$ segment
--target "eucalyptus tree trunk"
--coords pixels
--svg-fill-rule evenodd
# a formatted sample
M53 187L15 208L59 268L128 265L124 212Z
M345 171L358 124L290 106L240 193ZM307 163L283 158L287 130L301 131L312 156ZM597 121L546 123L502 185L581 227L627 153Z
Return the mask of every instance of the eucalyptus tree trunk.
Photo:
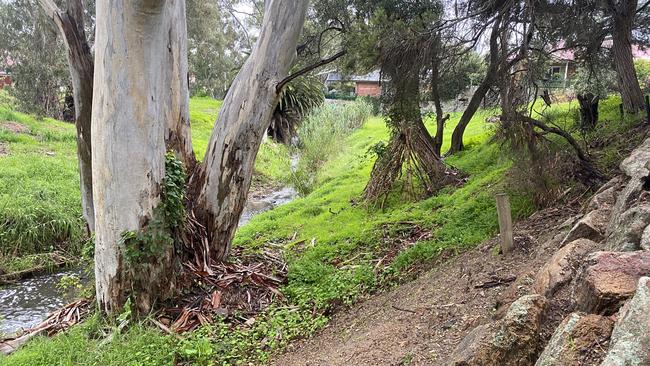
M93 74L94 70L93 57L85 35L83 16L84 11L82 0L67 0L67 12L62 12L52 0L39 0L41 7L46 14L55 24L66 45L69 68L72 82L75 112L75 122L77 133L77 152L82 203L82 212L87 224L89 232L93 232L95 227L92 182L91 117L92 113L93 83Z
M193 209L198 220L204 224L209 245L208 257L218 260L227 257L246 198L250 186L255 158L279 97L277 85L287 74L294 59L298 40L303 24L308 4L308 0L266 0L265 5L265 13L259 37L250 55L231 86L225 98L209 142L205 160L192 179L192 189L191 193L195 194Z
M156 240L135 243L135 249L143 252L129 254L125 245L137 234L152 230L160 218L156 209L160 205L165 169L166 144L173 148L182 160L192 157L188 126L187 76L185 13L185 0L154 0L140 1L116 0L99 0L96 11L96 63L92 114L93 172L93 191L96 218L95 245L95 267L97 300L101 309L109 314L119 311L128 297L132 297L139 312L147 312L154 302L164 299L174 293L176 260L173 245L157 247Z
M611 4L609 10L613 13L612 50L618 78L618 84L625 109L629 112L636 113L644 109L644 100L642 91L639 84L634 65L634 61L631 42L632 38L632 29L638 1L634 0L620 0L617 5Z

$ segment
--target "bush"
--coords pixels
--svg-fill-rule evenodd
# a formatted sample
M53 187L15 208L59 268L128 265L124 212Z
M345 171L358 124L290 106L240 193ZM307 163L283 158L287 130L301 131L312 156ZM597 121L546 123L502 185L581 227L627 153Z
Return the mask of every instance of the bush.
M345 138L350 132L361 127L365 121L371 114L372 106L363 100L349 103L326 104L312 112L304 121L298 130L300 160L295 170L291 173L290 181L299 192L304 195L310 192L315 184L317 172L325 162L341 152Z
M371 105L372 107L372 114L375 115L379 115L381 111L381 98L379 97L365 96L358 98L361 100Z
M650 92L650 61L640 59L635 61L635 67L637 75L641 88L646 92Z

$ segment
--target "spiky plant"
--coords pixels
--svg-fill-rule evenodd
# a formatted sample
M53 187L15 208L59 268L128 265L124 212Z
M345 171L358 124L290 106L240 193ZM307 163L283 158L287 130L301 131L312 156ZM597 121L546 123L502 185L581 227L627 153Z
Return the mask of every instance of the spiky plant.
M296 136L296 132L303 118L313 109L321 105L324 100L323 84L319 79L313 76L306 76L294 79L285 86L281 92L280 99L273 114L271 122L268 131L268 135L276 141L286 144L291 142L292 137Z

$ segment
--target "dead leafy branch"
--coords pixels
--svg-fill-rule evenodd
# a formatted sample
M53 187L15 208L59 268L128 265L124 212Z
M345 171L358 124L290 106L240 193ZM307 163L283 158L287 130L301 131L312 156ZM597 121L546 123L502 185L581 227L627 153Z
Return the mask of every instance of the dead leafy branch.
M80 299L63 307L49 315L48 318L33 328L25 330L22 334L8 338L0 340L0 352L7 354L11 353L17 349L33 337L39 335L44 334L51 336L66 330L82 321L87 316L91 313L91 308L94 303L94 299Z
M287 266L281 253L266 249L260 253L246 254L242 248L235 248L232 257L233 262L223 262L200 266L192 262L185 263L187 288L192 290L183 296L178 305L164 308L157 317L157 324L165 331L180 333L193 330L199 326L212 323L218 316L233 324L252 324L256 315L263 311L273 303L284 298L278 287L286 282Z

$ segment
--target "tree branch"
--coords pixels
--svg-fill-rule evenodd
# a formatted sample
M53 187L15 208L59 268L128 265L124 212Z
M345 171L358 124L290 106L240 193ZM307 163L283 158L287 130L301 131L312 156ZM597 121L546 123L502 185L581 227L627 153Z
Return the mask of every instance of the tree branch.
M276 92L279 94L283 87L292 80L309 72L319 67L323 66L332 62L346 54L346 50L343 50L326 59L321 60L298 71L288 76L277 84L276 88Z

